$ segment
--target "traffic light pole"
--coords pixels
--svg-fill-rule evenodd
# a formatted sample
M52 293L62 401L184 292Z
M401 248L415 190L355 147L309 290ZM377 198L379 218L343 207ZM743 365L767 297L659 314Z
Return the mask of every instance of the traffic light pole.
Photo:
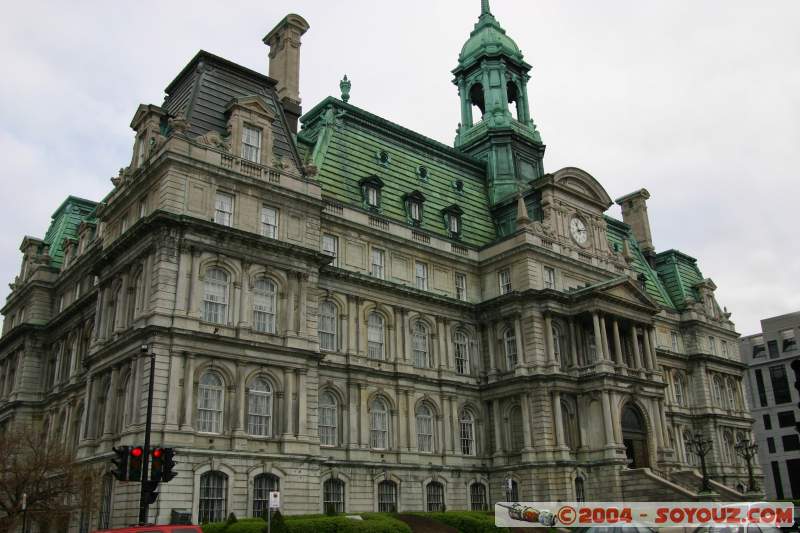
M150 366L146 420L144 450L142 462L141 487L140 495L139 524L142 525L147 524L149 503L150 483L148 483L149 475L149 467L150 445L152 416L154 384L155 362L155 354L151 349L149 354L150 358Z

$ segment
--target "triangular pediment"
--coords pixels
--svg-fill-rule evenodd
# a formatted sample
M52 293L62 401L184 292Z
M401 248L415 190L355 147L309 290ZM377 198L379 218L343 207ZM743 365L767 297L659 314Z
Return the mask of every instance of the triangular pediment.
M657 303L634 281L626 277L622 277L582 288L578 290L574 293L577 298L599 297L644 307L657 311L660 309Z
M230 102L226 108L226 111L229 111L236 107L239 107L265 116L272 120L275 115L268 103L260 96L255 95L249 96L235 98Z

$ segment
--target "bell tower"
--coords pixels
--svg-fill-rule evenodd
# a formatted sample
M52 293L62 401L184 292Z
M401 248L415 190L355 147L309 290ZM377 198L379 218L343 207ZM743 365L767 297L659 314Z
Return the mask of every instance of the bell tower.
M545 147L530 114L527 87L531 66L524 61L523 54L490 11L489 0L481 0L481 14L459 56L458 65L452 72L455 76L453 82L458 88L461 104L461 119L455 141L456 148L473 156L487 161L487 179L492 205L514 195L529 182L543 175L542 163Z

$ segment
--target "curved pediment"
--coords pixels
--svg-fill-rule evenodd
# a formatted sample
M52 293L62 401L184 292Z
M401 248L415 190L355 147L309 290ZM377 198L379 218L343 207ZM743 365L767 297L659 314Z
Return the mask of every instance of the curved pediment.
M588 173L576 167L567 167L557 171L553 175L553 183L572 191L589 199L603 206L604 210L609 208L613 203L611 198L601 184L592 176Z

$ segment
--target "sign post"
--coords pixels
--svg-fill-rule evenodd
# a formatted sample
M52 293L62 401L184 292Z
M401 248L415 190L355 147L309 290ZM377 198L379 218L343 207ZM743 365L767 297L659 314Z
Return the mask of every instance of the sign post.
M267 533L271 533L271 515L273 509L279 509L280 505L280 491L270 491L269 494L268 508L267 519Z

